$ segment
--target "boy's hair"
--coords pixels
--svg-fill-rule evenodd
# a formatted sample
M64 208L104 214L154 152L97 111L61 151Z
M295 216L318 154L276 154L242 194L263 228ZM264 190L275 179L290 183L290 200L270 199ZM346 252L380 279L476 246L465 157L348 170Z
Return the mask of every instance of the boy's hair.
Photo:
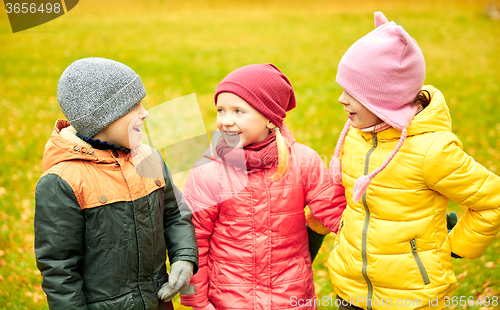
M61 110L70 123L80 135L91 138L133 109L146 95L146 91L140 78L131 68L121 63L112 60L101 58L85 58L76 61L66 68L59 80L57 90L57 97Z

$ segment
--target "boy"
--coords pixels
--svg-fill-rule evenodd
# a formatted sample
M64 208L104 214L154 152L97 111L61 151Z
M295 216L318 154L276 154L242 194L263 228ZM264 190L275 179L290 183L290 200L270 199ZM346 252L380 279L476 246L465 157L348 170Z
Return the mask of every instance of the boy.
M181 216L179 209L187 207L169 176L169 172L160 155L141 143L142 133L139 128L148 114L141 103L146 93L140 78L131 68L118 62L101 58L86 58L74 62L63 73L59 81L57 94L60 108L68 120L58 120L44 151L43 172L36 189L35 236L35 249L37 264L43 276L42 286L46 294L50 309L161 309L172 305L160 302L157 295L162 286L162 299L167 302L189 283L191 276L198 270L198 253L195 234L190 214ZM170 283L166 272L166 249L172 265Z

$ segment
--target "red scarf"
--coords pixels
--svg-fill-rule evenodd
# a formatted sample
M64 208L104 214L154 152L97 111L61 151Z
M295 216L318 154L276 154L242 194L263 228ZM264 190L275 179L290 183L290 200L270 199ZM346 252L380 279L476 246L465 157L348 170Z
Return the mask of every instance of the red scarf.
M260 142L246 146L243 148L233 148L227 144L224 138L220 139L216 147L216 152L219 158L221 158L225 163L233 165L233 166L248 170L259 169L268 169L278 164L278 151L276 139L276 132L274 131L269 134L267 138ZM283 123L280 132L289 146L291 146L295 141L293 135Z

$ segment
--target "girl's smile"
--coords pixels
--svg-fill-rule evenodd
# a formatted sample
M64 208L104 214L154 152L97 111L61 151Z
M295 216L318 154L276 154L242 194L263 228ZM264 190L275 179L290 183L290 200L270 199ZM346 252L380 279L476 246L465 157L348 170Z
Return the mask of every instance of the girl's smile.
M238 145L238 144L240 141L240 136L241 132L222 131L222 134L227 143L232 146L234 145Z
M344 111L346 111L350 120L350 124L355 128L361 129L369 127L374 125L380 122L378 117L362 105L359 101L344 90L339 99L339 103L344 105Z
M269 135L270 131L274 126L271 122L241 98L233 93L223 92L218 95L216 108L217 110L217 126L227 144L233 147L243 147L263 141Z

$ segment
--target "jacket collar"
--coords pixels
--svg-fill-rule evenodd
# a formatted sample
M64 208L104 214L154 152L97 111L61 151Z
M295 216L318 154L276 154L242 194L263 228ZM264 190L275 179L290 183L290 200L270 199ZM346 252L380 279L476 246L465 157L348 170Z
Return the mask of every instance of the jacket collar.
M84 160L93 162L112 163L116 163L116 158L121 157L127 160L132 154L118 150L101 150L95 149L89 144L76 136L76 131L67 120L57 120L51 136L45 147L43 158L43 170L44 172L53 166L61 162L72 160Z

